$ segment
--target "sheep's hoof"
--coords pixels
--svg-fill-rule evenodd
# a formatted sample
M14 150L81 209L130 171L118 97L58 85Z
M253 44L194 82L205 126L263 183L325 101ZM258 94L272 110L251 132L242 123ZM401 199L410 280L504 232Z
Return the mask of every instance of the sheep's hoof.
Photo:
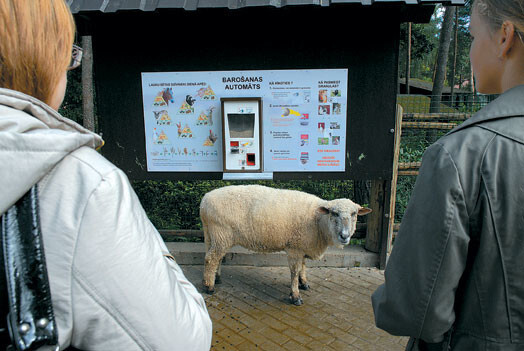
M204 292L210 295L213 295L215 291L215 289L213 288L207 287L209 286L204 286Z
M299 289L304 290L309 290L310 288L309 284L307 283L303 283L299 285Z
M221 276L217 275L215 278L215 284L221 284Z
M294 295L290 294L290 302L295 305L298 306L302 305L303 303L303 301L301 297L299 296L296 298L292 296Z

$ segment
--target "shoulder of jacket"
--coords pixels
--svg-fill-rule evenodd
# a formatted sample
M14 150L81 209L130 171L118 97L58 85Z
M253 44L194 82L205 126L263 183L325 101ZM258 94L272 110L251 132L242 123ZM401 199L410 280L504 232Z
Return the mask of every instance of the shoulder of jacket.
M85 171L96 174L101 178L105 177L109 174L119 170L119 168L117 167L99 153L90 147L81 147L70 154L64 158L62 162L71 163L75 163Z
M479 151L488 145L491 139L496 133L493 131L482 127L482 124L476 124L446 135L439 139L434 144L446 150L451 154L454 154L458 152L463 152Z
M66 156L40 181L40 188L44 189L48 187L62 186L68 184L78 191L83 192L85 197L101 185L105 180L125 178L125 174L117 167L91 147L85 146L77 149Z
M125 174L117 167L96 151L90 147L85 146L77 149L66 156L39 182L39 187L41 191L45 191L49 189L56 193L65 190L64 187L70 191L73 190L84 195L80 198L83 198L87 200L95 189L99 188L101 184L113 182L104 182L104 180L112 180L125 178Z

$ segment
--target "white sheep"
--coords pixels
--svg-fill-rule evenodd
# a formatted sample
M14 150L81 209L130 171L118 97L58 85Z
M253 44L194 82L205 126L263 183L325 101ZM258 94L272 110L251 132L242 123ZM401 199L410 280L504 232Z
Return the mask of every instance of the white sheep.
M305 268L305 259L321 259L328 246L338 244L347 245L356 228L357 216L370 213L372 209L364 208L348 199L339 199L327 201L313 195L298 191L271 188L258 185L223 186L206 194L200 203L200 214L203 226L206 247L205 264L203 284L207 293L213 293L215 282L220 284L220 262L231 246L238 245L257 252L268 252L285 251L288 256L288 262L291 273L291 287L290 302L296 305L302 305L299 289L308 290Z

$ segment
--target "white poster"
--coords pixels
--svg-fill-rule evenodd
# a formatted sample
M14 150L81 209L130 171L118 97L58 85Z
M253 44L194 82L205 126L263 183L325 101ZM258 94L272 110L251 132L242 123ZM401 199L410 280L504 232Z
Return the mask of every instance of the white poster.
M222 126L220 97L262 97L262 126L263 172L316 172L345 171L347 91L347 69L322 69L315 70L172 72L142 73L142 84L147 162L148 172L223 172Z

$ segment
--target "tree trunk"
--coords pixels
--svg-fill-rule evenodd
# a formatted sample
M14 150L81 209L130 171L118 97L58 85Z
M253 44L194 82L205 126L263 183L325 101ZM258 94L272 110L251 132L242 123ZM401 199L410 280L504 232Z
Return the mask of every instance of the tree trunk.
M455 10L455 18L454 39L454 52L453 56L454 58L452 72L450 85L451 87L451 95L450 99L453 108L455 106L454 101L454 90L455 82L456 66L457 62L458 44L458 7L456 7Z
M406 66L406 75L405 79L406 83L406 94L410 95L410 87L409 83L410 77L411 55L411 33L412 23L410 22L408 23L407 40L407 45Z
M433 85L432 95L430 105L430 113L439 112L440 108L441 97L444 85L446 68L451 40L451 35L453 23L453 18L455 11L455 6L446 6L439 41L439 46L436 65L435 79Z
M91 131L95 131L94 99L93 88L93 66L92 43L92 36L82 36L82 46L83 50L82 67L82 90L83 112L83 124L85 128Z

